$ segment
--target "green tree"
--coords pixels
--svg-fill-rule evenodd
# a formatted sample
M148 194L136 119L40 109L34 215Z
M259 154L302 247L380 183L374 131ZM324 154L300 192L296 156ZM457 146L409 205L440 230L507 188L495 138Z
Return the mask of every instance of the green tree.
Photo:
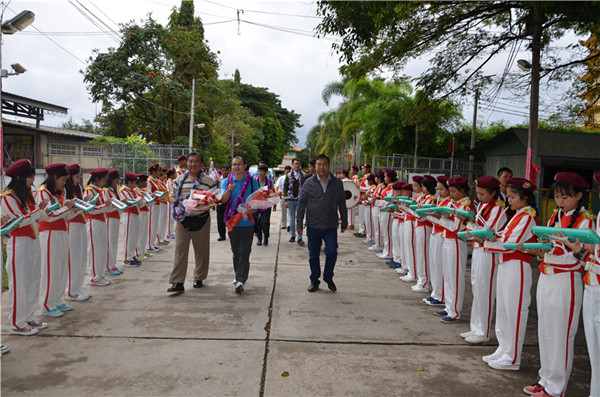
M265 118L262 132L263 136L263 140L260 146L259 146L261 158L265 162L272 167L279 165L285 153L283 145L283 130L279 121L273 117Z
M75 123L71 117L69 120L60 124L58 128L87 132L92 133L96 133L96 134L100 133L91 121L86 119L82 119L80 123Z

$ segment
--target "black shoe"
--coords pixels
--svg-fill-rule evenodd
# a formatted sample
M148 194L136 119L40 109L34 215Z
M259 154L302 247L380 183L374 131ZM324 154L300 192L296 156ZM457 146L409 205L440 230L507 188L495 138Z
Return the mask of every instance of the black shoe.
M178 282L174 283L173 284L169 289L168 287L167 292L183 292L185 289L183 284L181 283L176 283Z
M305 245L304 241L302 239L298 239L297 243L299 244L297 245L303 246Z
M311 282L311 283L307 290L312 293L313 292L317 291L319 288L319 283L317 282Z
M194 280L193 284L193 288L202 288L203 286L203 281L201 280Z
M240 284L235 287L235 293L238 294L242 294L240 293L244 292L243 284L240 283Z
M257 246L261 246L262 245L262 241L263 240L259 239L257 241Z
M265 238L264 241L263 245L266 246L268 245L268 238Z
M290 226L287 226L287 232L290 232L291 228Z
M138 267L141 263L142 262L138 262L131 260L133 261L124 261L124 264L131 267Z
M333 280L329 279L323 279L327 284L330 291L334 292L337 291L336 285L334 284Z
M289 240L289 242L295 242L295 238L293 235Z
M287 229L287 227L285 226L281 226L281 229Z
M227 239L224 237L220 237L216 240L219 241L223 241Z

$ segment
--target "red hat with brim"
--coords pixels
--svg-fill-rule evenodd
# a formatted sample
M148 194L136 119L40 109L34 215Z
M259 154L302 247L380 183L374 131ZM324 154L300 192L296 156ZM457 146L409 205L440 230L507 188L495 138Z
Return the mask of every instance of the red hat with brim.
M530 181L524 178L509 178L507 181L508 186L511 186L523 189L532 192L536 190L536 186Z
M148 179L148 175L141 173L136 175L140 181L146 181Z
M97 168L90 171L90 173L91 175L96 176L105 174L108 175L109 170L106 168Z
M402 188L404 184L401 182L396 182L392 185L392 189L395 190L403 190Z
M370 169L371 169L371 164L367 163L363 163L362 166L363 167Z
M446 176L442 175L437 177L437 182L444 184L448 184L447 183L450 178Z
M187 158L187 156L185 155L180 155L177 160L179 161L186 160Z
M68 165L68 170L69 174L73 175L79 173L81 169L80 165L76 163Z
M8 167L7 167L5 172L7 176L12 177L10 178L20 175L32 167L30 160L26 159L21 159L19 160L14 162Z
M423 180L428 180L432 182L436 183L437 181L434 176L428 175L424 175L423 178Z
M131 181L136 181L138 179L138 175L132 172L126 172L125 175L125 177Z
M346 174L348 174L348 170L347 169L343 169L339 172Z
M561 182L566 183L585 189L589 189L590 187L589 183L579 174L574 172L558 172L555 176L554 180L557 182Z
M160 166L159 163L154 163L152 164L147 168L148 172L152 172L155 168Z
M117 169L111 169L108 171L108 175L111 177L114 177L119 176L119 170Z
M412 179L414 182L421 183L423 181L424 177L420 175L416 175L412 177Z
M448 180L447 183L449 187L458 187L467 186L468 188L468 179L463 177L453 177Z
M174 168L168 168L170 169L166 170L167 175L168 174L175 171Z
M402 190L413 191L413 186L410 184L407 183L402 185Z
M353 168L351 169L357 171L360 169L355 165L354 165L350 168Z
M496 178L492 176L482 176L484 177L477 178L475 182L477 187L494 189L500 186L500 181Z
M594 173L593 177L598 184L600 184L600 172L595 174Z
M64 175L68 174L67 164L63 163L57 163L46 166L45 169L46 173L49 175L59 174L60 173Z

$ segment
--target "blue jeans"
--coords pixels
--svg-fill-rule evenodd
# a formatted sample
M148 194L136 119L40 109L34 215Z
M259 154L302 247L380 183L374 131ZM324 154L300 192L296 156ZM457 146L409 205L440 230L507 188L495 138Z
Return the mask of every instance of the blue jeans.
M307 227L307 234L309 257L309 261L311 273L310 278L311 282L315 283L319 283L319 279L321 275L320 260L320 254L322 242L325 241L325 247L324 251L326 256L323 274L323 279L331 280L334 275L334 269L337 258L337 250L338 246L337 241L337 228L331 229L320 229Z
M290 227L291 236L294 237L296 236L296 214L298 203L299 202L295 201L289 200L291 201L288 201L289 208L288 209L288 216ZM302 234L298 235L298 239L302 239ZM303 227L303 224L299 226Z

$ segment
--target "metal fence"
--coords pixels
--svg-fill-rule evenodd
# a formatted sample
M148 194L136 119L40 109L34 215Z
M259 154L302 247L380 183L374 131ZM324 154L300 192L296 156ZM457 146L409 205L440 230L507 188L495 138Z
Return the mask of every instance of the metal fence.
M42 160L46 164L63 162L68 163L78 162L85 171L101 167L119 169L123 176L125 172L146 173L148 165L158 163L167 168L177 165L177 158L182 154L188 154L188 145L158 145L122 144L82 142L51 142L47 151Z

